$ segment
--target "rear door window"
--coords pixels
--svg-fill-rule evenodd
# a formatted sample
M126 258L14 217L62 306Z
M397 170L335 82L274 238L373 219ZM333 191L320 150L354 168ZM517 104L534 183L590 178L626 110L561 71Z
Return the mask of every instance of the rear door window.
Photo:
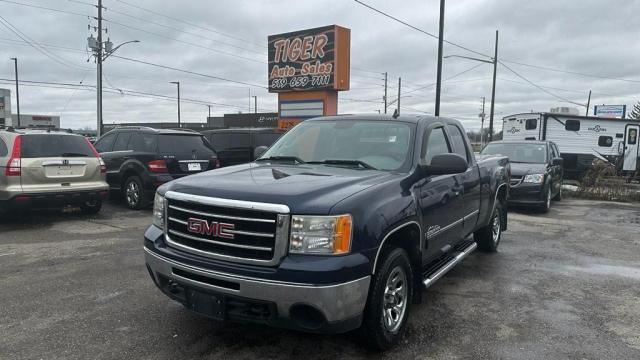
M28 134L22 135L21 152L21 157L26 158L67 157L94 157L93 152L85 138L80 136L68 135L44 134Z
M211 144L216 151L223 151L229 148L231 143L231 134L229 133L215 133L211 135Z
M130 139L132 134L128 132L124 133L119 133L113 147L113 151L122 151L129 150L128 145Z
M139 152L153 153L157 152L157 135L153 134L139 133L134 133L131 138L129 142L129 148L134 151Z
M99 153L109 152L112 150L114 142L116 138L117 134L113 133L115 134L108 134L102 137L97 141L95 145L96 149Z
M197 153L209 153L213 152L210 146L203 136L197 135L175 135L159 135L158 142L159 152L163 154L188 153L196 152Z
M262 133L257 133L254 135L255 143L255 147L262 146L270 146L282 135L279 133L273 133L266 132Z

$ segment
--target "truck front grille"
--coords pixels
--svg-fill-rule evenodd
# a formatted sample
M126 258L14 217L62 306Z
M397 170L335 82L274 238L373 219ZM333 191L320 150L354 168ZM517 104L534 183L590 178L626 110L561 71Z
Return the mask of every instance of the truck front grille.
M289 216L287 207L280 205L248 202L204 197L167 191L165 214L165 240L170 247L197 255L230 261L266 265L275 265L284 254L288 233Z

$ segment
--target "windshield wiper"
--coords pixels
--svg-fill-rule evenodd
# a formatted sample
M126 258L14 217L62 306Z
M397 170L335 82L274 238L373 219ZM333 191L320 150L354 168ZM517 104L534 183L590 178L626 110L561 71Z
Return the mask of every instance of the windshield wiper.
M363 168L372 170L376 170L378 169L372 166L367 163L360 160L355 160L333 159L326 159L328 160L309 162L307 163L312 164L317 164L340 165L354 165L359 166Z
M295 156L272 156L270 157L260 158L255 160L256 162L261 161L292 161L300 164L304 164L306 162L301 159Z

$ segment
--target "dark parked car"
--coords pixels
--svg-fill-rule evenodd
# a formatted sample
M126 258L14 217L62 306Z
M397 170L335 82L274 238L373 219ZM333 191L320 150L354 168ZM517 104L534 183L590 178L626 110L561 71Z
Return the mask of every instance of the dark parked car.
M262 146L269 147L283 134L283 130L272 128L247 128L243 129L224 129L204 131L202 132L207 138L216 152L222 166L228 166L246 163L250 162L254 160L254 152L256 148Z
M509 204L518 205L532 205L540 207L544 212L548 211L551 205L551 200L561 200L561 190L563 178L563 160L556 144L550 141L497 141L489 144L482 150L481 155L492 155L497 154L508 156L511 163L510 191L508 200Z
M344 115L305 120L290 130L254 162L215 170L177 180L159 187L154 201L153 224L145 233L144 250L150 275L159 289L191 310L219 320L249 321L313 332L341 333L361 326L370 347L386 349L400 341L413 303L420 301L422 292L477 248L488 253L497 251L502 231L507 227L506 200L508 189L509 164L507 157L493 156L477 162L460 123L450 119L433 117L349 116ZM478 278L496 276L492 271L479 271ZM478 311L493 311L478 301ZM473 260L492 262L492 257L484 256Z
M216 154L204 136L191 130L173 129L156 129L145 127L122 127L112 130L103 136L96 142L95 147L100 153L106 164L107 174L106 180L112 190L121 192L128 207L134 209L140 209L150 204L157 187L169 181L188 175L220 167Z

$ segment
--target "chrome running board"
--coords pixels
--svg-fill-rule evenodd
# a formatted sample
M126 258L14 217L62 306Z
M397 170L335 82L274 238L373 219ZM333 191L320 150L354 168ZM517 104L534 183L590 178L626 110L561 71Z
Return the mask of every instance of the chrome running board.
M477 248L477 244L474 242L470 242L472 243L460 251L457 251L452 254L449 260L436 270L432 272L425 275L423 282L425 289L430 287L434 283L443 276L449 271Z

